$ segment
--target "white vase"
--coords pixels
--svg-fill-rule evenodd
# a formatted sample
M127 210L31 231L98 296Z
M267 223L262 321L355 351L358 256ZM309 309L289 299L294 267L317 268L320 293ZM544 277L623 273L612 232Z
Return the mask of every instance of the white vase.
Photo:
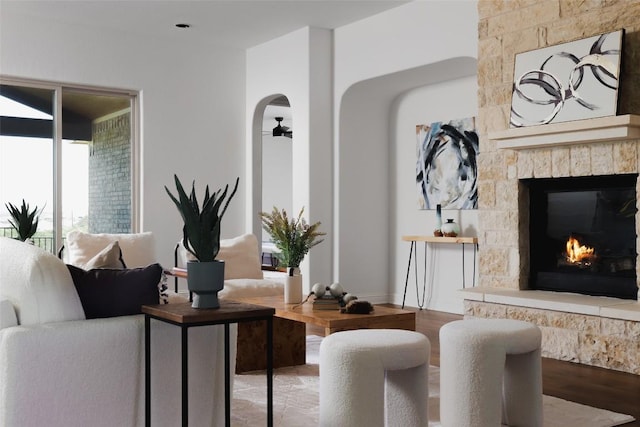
M458 224L452 219L447 219L447 222L443 224L442 225L441 229L442 233L445 237L454 237L458 236L460 232L460 228Z
M300 273L298 268L287 268L287 274L285 278L284 295L284 300L285 304L298 304L302 302L302 276Z

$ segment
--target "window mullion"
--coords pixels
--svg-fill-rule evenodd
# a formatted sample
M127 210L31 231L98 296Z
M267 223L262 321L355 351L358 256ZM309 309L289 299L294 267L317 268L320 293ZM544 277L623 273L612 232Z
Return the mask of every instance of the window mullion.
M59 248L63 245L62 226L62 148L62 87L56 87L54 93L54 115L53 113L54 127L53 156L53 222L55 247Z

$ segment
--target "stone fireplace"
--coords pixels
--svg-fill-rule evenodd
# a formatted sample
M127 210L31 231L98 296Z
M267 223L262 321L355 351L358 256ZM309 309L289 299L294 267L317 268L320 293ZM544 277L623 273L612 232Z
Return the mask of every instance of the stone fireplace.
M547 1L525 0L518 2L479 0L478 5L479 18L478 71L478 131L480 138L479 174L479 287L461 291L465 300L465 316L511 318L529 321L538 325L543 333L543 356L624 371L640 375L640 303L634 299L587 295L575 292L531 289L530 279L533 261L534 275L538 260L531 258L529 190L525 183L538 180L609 176L635 176L632 185L636 195L634 223L631 237L636 244L630 250L634 255L619 257L618 262L625 275L633 276L630 292L637 299L640 216L637 211L640 188L637 177L640 166L640 71L636 66L640 47L640 2L577 2L569 0ZM514 58L517 53L620 29L626 28L617 116L516 129L508 129ZM616 263L609 259L609 270ZM594 230L582 230L583 235Z
M481 210L481 234L486 244L480 243L480 287L464 291L466 316L515 318L536 323L543 331L543 356L567 360L640 374L640 304L637 300L637 255L639 214L636 207L640 188L637 172L640 168L640 116L620 116L533 128L512 129L488 134L496 142L497 148L510 162L505 179L495 180L495 205L503 210ZM623 188L616 197L633 196L633 226L630 231L633 248L621 251L633 254L633 271L626 271L622 276L632 276L630 299L597 296L565 290L561 292L532 289L530 279L532 267L531 241L540 237L530 235L531 218L545 214L531 210L530 183L542 180L557 183L584 176L588 185L597 187L609 179L615 188ZM575 234L596 246L594 235L587 236L587 227L579 226L574 218L578 230ZM600 282L603 278L597 277L591 281ZM630 269L628 264L620 269Z

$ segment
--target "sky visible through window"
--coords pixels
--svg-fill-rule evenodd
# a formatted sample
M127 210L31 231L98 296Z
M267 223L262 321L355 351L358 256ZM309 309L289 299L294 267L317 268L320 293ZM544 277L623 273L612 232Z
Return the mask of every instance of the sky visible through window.
M11 227L8 222L9 214L4 204L9 202L20 206L23 198L31 206L44 207L38 230L51 230L53 226L53 140L44 138L29 138L0 135L0 202L0 227ZM62 171L63 189L62 193L63 227L71 226L82 218L87 216L88 210L88 145L63 139L62 158ZM0 115L4 116L52 120L52 116L4 97L0 96Z

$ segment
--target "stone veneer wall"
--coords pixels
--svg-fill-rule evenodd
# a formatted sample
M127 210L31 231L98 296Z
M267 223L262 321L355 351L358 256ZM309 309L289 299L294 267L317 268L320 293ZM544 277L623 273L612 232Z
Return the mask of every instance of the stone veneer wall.
M640 114L640 0L479 0L478 5L479 17L478 66L479 106L478 129L481 146L479 160L479 285L485 287L526 289L528 273L528 238L527 203L519 179L633 173L640 171L640 140L514 151L497 149L496 143L488 138L488 133L508 128L515 54L625 28L618 114ZM531 320L543 327L543 353L547 356L628 371L640 374L640 325L636 322L486 303L465 301L465 314L480 317L507 317ZM635 222L640 229L640 218Z
M527 321L538 325L542 332L542 356L627 372L640 375L640 322L547 310L475 301L465 301L465 316L488 318L506 318Z
M131 233L131 137L130 112L126 112L117 116L93 122L93 138L89 161L89 233Z

